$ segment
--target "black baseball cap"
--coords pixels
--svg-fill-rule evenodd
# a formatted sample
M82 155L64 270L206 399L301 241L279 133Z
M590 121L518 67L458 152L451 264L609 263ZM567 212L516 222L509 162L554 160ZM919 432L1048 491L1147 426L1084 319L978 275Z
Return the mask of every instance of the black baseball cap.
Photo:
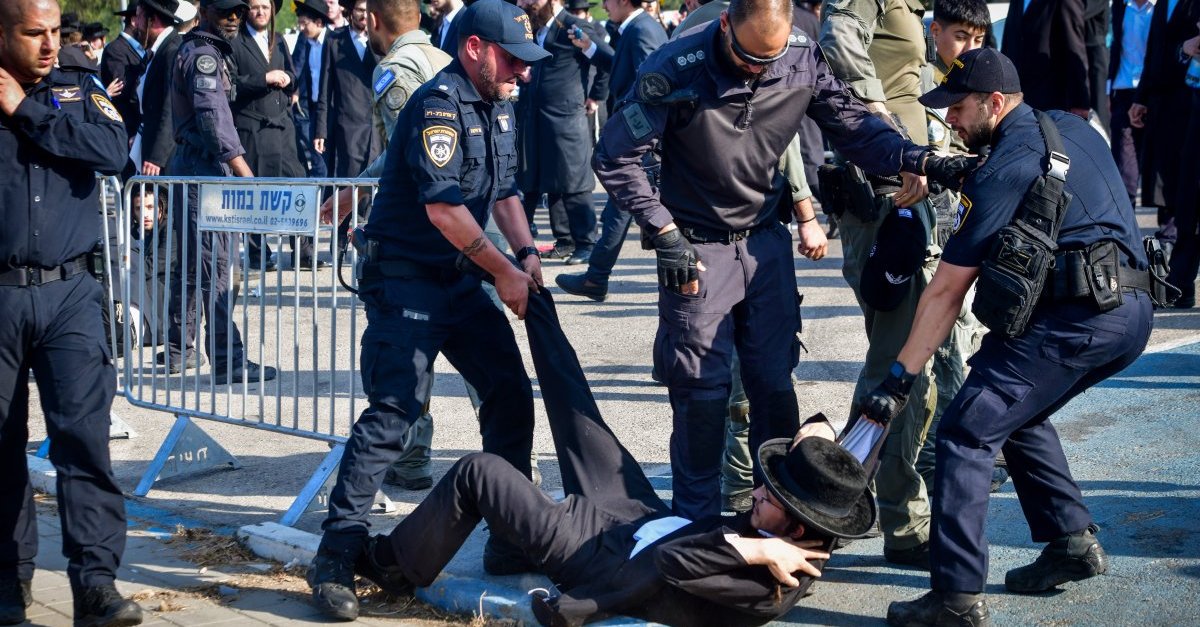
M914 277L925 261L928 236L928 230L916 212L907 208L895 208L887 215L877 232L877 237L862 271L860 282L860 293L864 302L873 309L880 311L891 311L896 309L905 296L913 289Z
M536 44L528 15L521 9L502 0L479 0L464 10L463 14L456 19L456 24L460 38L474 35L483 40L496 44L509 53L527 63L533 63L547 58L552 55L540 46Z
M1006 56L992 48L980 48L966 52L954 60L942 84L919 98L920 103L928 108L938 109L945 108L957 103L971 93L987 93L998 92L1006 94L1021 92L1021 87L1018 72L1012 62Z

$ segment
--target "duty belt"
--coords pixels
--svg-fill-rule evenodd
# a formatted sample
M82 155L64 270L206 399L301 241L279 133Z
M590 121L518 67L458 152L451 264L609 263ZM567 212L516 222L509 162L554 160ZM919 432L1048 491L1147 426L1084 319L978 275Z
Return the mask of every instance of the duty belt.
M771 227L774 223L773 219L768 219L750 228L736 231L727 231L698 227L678 226L679 230L684 237L693 243L721 243L728 244L742 240L758 232Z
M1066 300L1091 296L1091 291L1084 282L1084 277L1076 277L1073 273L1063 272L1063 257L1078 252L1070 251L1056 256L1056 265L1046 290L1054 301ZM1141 290L1147 292L1151 292L1151 282L1149 270L1137 270L1122 263L1117 270L1118 290Z
M88 254L85 253L58 266L50 268L16 266L0 273L0 286L16 286L20 287L35 286L62 280L66 280L80 274L89 272Z
M362 279L398 278L419 279L431 280L441 282L450 282L459 280L463 275L455 269L441 268L401 259L392 259L367 262L362 267Z

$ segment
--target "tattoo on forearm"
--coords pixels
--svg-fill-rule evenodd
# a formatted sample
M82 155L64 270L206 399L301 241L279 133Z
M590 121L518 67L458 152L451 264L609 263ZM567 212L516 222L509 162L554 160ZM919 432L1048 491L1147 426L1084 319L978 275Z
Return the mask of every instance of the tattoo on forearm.
M477 238L460 251L468 258L472 258L480 253L484 250L486 244L486 240L483 236Z

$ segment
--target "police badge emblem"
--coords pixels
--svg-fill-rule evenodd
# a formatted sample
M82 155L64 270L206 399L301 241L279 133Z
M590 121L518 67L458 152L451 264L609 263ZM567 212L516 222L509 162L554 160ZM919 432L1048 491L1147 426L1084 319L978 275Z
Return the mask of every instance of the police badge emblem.
M212 55L200 55L196 61L196 69L203 74L214 74L218 66L217 61Z
M457 144L457 131L452 127L438 125L426 128L423 132L423 144L425 152L436 167L440 168L446 166L454 154Z
M663 74L655 72L649 72L642 76L637 86L637 92L639 100L646 102L652 102L667 96L671 91L671 87L669 81Z
M94 104L100 111L104 115L111 120L119 122L123 122L123 118L113 104L106 98L99 94L93 94L91 98Z
M957 233L962 227L972 208L972 201L963 193L960 197L960 201L951 231L952 234Z

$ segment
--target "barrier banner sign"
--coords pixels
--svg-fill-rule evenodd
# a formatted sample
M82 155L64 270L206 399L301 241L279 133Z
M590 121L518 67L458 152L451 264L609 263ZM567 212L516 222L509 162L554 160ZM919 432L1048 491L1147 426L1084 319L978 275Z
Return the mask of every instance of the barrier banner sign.
M266 234L278 233L311 234L317 230L320 186L239 185L209 184L200 184L199 226L201 230L257 233Z

